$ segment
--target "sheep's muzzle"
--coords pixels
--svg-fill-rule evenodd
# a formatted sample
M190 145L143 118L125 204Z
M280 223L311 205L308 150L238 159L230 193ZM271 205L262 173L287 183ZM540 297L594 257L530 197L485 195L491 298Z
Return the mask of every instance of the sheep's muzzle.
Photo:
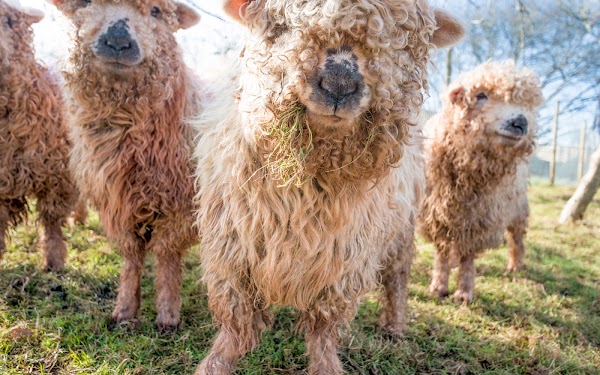
M309 119L313 122L317 122L333 126L350 125L355 123L365 112L369 107L370 90L361 71L359 58L349 46L342 46L323 51L323 57L319 66L307 80L306 92L301 94L301 102L307 107Z
M108 28L105 33L101 34L97 41L94 51L96 56L104 63L117 68L121 66L128 67L136 65L141 62L141 52L138 44L129 31L128 19L121 19Z
M523 115L521 114L517 116L509 119L504 122L500 127L496 133L501 136L504 144L510 144L515 143L519 141L528 134L528 119Z

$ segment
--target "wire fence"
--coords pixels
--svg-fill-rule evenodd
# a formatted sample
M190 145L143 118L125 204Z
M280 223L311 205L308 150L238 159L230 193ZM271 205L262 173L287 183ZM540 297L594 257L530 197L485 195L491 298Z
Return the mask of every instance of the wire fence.
M579 147L575 147L557 146L556 150L555 183L565 185L576 185L578 182L579 158ZM549 182L550 178L550 169L552 157L552 146L538 146L530 161L530 177L534 180L540 182ZM583 167L583 174L587 171L593 150L592 148L585 148Z

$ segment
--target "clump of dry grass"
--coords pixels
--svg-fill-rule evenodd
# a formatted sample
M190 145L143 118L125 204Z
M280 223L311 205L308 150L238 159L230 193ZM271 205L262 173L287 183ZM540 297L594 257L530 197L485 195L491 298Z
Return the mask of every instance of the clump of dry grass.
M273 179L280 182L280 187L294 186L300 187L312 178L315 171L308 172L307 167L307 159L314 150L313 135L306 117L306 108L299 104L293 103L285 107L272 110L274 120L265 127L264 136L270 140L272 150L267 157L266 168ZM365 140L363 152L350 162L338 168L325 171L332 172L348 167L362 157L373 142L379 129L375 125L371 112L366 112L363 121L368 134Z
M306 110L303 106L295 103L286 107L279 109L273 111L274 119L265 129L265 135L272 139L272 145L273 149L267 158L267 168L271 175L276 181L280 181L282 186L288 186L293 185L299 188L310 179L305 172L305 162L307 157L314 149L312 133L305 114Z

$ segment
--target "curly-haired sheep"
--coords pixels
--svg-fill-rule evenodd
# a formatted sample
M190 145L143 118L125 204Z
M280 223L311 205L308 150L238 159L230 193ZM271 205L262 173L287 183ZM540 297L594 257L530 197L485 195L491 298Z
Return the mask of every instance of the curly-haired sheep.
M488 62L463 75L449 88L442 111L427 123L425 133L431 137L427 144L427 186L426 195L418 221L419 232L428 240L434 243L437 251L430 291L441 296L447 296L449 272L455 260L460 264L455 300L468 303L473 299L475 271L474 258L483 251L501 245L503 233L506 229L510 248L508 271L514 271L523 266L524 239L529 211L527 197L528 156L532 153L536 128L536 113L543 100L538 79L532 71L515 67L513 62Z
M44 17L40 11L21 7L16 1L0 0L0 258L5 251L5 238L9 225L17 225L27 215L27 197L37 198L37 208L43 229L41 248L44 255L44 268L48 270L59 270L64 268L67 249L61 228L74 207L78 194L68 168L70 147L64 113L63 101L59 87L49 70L36 62L33 46L33 33L30 26Z
M160 329L176 327L180 321L181 259L187 249L197 241L197 233L193 228L193 165L190 160L193 150L193 131L185 119L199 112L202 100L199 82L186 67L173 33L179 29L192 26L200 19L195 12L185 5L168 0L53 0L54 4L69 17L77 29L68 65L63 73L70 97L69 107L73 122L72 136L74 144L71 165L83 193L99 211L101 222L108 236L116 242L124 260L117 300L112 316L114 321L135 320L139 309L141 296L140 281L145 254L150 250L156 259L157 325Z
M306 335L310 374L342 374L342 365L337 357L338 329L353 318L359 298L380 281L384 282L382 325L394 334L404 329L408 278L413 252L413 235L416 206L424 181L417 132L413 125L423 101L429 52L435 45L449 44L462 35L462 27L451 17L430 8L425 1L352 0L260 1L227 1L226 10L249 28L239 74L233 83L239 88L234 97L231 90L215 90L219 95L198 123L200 136L195 153L198 160L197 179L198 226L202 236L202 258L210 305L220 330L211 350L197 369L197 374L225 374L233 371L237 359L257 345L261 333L272 321L269 305L288 305L300 310L300 327Z

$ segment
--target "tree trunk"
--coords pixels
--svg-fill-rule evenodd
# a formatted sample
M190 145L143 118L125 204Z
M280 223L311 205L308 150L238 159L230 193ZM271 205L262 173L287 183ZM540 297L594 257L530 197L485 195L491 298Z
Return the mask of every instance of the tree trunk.
M559 218L559 223L563 224L571 220L574 221L582 219L586 209L600 186L600 145L592 155L589 168L585 176L584 176L577 189L565 206Z

